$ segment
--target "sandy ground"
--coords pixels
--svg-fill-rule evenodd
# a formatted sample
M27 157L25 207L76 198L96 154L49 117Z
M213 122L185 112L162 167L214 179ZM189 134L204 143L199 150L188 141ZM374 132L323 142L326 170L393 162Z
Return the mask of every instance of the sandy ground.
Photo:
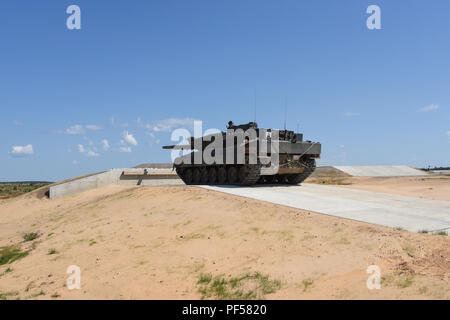
M0 202L0 246L19 244L23 250L30 250L29 255L12 263L0 266L0 295L9 299L201 299L199 280L202 274L222 275L226 278L238 277L247 273L258 272L280 282L282 287L264 297L268 299L450 299L450 237L407 232L294 209L193 187L128 187L112 186L61 199L52 200L29 195ZM365 283L369 276L366 272L368 265L377 265L381 268L382 282L380 290L369 290ZM69 290L65 285L67 277L66 270L70 264L81 267L81 289ZM26 232L40 232L40 238L24 243L23 236Z
M428 199L450 201L450 176L440 175L436 176L412 177L392 177L388 178L372 177L354 177L346 178L342 181L352 184L348 185L338 185L344 187L372 191L388 193Z

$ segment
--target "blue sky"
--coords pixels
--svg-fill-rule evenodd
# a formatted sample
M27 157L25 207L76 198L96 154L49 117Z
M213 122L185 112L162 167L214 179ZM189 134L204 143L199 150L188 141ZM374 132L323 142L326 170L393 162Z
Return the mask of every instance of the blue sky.
M414 166L449 165L450 153L450 1L362 1L238 0L90 1L78 0L38 1L6 0L0 3L0 134L0 181L31 180L56 180L116 167L127 167L146 162L170 162L170 152L161 149L162 145L170 143L170 131L179 126L189 127L193 119L203 120L203 128L224 128L229 119L238 124L254 120L254 96L257 102L257 123L264 128L283 128L285 100L287 100L287 127L294 130L299 126L307 139L323 142L323 154L318 165L352 165L405 164ZM68 30L66 8L73 3L81 8L81 30ZM373 3L381 8L381 30L368 30L366 8Z

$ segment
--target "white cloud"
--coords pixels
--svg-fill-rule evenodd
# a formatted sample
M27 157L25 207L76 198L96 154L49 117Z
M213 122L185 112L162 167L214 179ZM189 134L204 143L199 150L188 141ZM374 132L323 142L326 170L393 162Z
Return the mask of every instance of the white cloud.
M75 135L80 134L84 134L85 132L85 131L82 125L74 125L62 131L57 131L57 133L64 134Z
M110 118L110 122L112 126L123 127L127 127L129 126L128 122L121 123L117 122L117 121L114 116Z
M79 162L78 160L74 160L73 159L72 164L76 165L80 163Z
M94 125L87 125L84 127L88 130L95 131L102 130L103 128L102 126Z
M87 148L86 150L85 148L82 144L78 144L78 150L80 153L84 153L87 152Z
M13 124L16 126L23 126L23 123L19 121L15 120L14 119Z
M100 154L90 149L85 147L84 145L80 144L78 144L77 147L79 152L84 154L88 157L96 157Z
M108 140L104 139L101 141L102 147L105 151L108 151L110 147Z
M89 150L86 154L86 156L91 157L98 157L99 155L100 154L91 150Z
M449 129L446 133L449 138L450 136L450 131Z
M349 117L357 116L361 115L359 113L351 112L346 112L345 111L344 116Z
M103 127L96 125L87 125L85 126L77 124L75 125L73 125L68 128L64 130L60 130L56 131L56 133L63 134L74 135L85 134L86 132L86 130L95 131L101 130L104 128Z
M434 111L440 108L439 107L439 106L435 104L431 104L429 105L424 107L420 109L419 108L419 112L427 112Z
M147 129L154 132L169 132L176 128L185 127L191 129L193 128L194 122L197 119L189 118L167 118L169 119L164 119L155 121L149 124L142 124L142 122L139 118L137 121L138 125Z
M127 146L129 147L121 147L117 150L120 152L124 152L129 153L131 152L131 147Z
M11 154L13 156L17 157L21 157L28 156L34 154L33 146L30 144L29 144L25 146L13 146L11 151L8 153Z
M137 146L137 144L138 144L136 140L132 134L128 133L128 131L123 131L122 134L123 141L122 139L121 142L122 144L126 143L130 145Z

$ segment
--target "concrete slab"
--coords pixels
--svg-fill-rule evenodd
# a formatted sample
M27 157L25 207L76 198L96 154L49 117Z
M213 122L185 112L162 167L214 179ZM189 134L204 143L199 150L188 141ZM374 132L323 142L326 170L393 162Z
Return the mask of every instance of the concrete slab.
M379 177L390 177L413 176L423 176L428 174L423 171L407 166L402 165L400 166L335 166L333 167L344 172L352 176Z
M300 186L269 186L265 185L248 187L222 186L200 186L207 189L255 199L292 207L321 213L339 217L361 221L395 228L397 227L416 232L422 230L433 231L450 229L450 202L415 198L389 194L304 183Z

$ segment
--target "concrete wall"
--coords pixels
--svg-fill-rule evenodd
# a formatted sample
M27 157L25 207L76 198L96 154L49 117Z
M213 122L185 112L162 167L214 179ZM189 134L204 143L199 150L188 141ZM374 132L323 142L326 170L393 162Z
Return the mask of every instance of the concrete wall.
M151 176L152 169L149 170L150 175L142 175L143 169L111 169L111 170L83 178L50 187L49 193L49 197L53 199L76 194L86 191L106 186L113 185L135 186L138 185L146 186L167 185L176 185L185 184L177 176L172 174L164 175L158 174L160 175ZM121 174L126 170L127 172L136 171L136 175L129 175L125 176ZM154 170L160 174L162 170Z

